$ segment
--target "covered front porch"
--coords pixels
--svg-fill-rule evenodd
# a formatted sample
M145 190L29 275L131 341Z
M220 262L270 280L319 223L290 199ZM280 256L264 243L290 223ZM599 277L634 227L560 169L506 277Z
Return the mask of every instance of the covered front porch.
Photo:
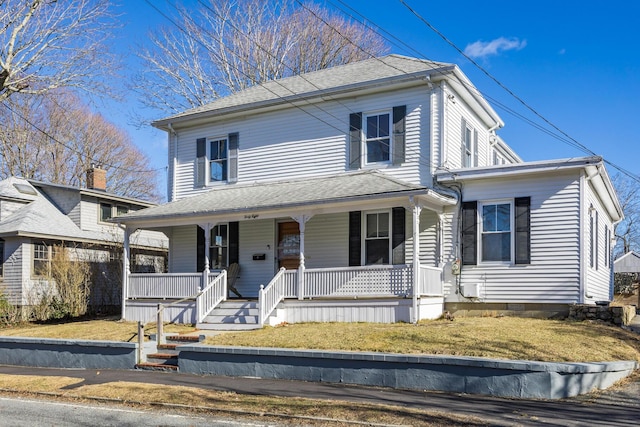
M135 213L117 219L125 228L122 318L147 322L155 319L158 306L162 304L164 320L202 325L224 315L239 323L252 321L258 327L286 322L333 321L411 322L441 316L443 306L442 225L444 208L455 204L455 200L425 187L409 184L390 178L378 171L327 178L322 182L312 179L284 184L274 193L275 184L215 189L204 194ZM140 228L164 231L170 238L169 274L131 274L128 267L128 247L131 234ZM236 279L227 275L227 265L240 265L240 278L236 285L249 304L230 310L229 282ZM246 208L247 199L254 203Z
M289 270L282 268L266 286L261 286L257 298L257 327L276 324L316 321L366 321L387 323L399 321L412 322L439 317L442 313L443 295L442 268L420 265L415 276L413 265L391 265L336 268L325 268ZM156 319L158 306L162 305L164 312L164 321L183 323L203 324L211 313L228 299L227 278L226 269L202 274L130 274L123 312L124 319L146 322ZM418 285L414 293L414 277Z

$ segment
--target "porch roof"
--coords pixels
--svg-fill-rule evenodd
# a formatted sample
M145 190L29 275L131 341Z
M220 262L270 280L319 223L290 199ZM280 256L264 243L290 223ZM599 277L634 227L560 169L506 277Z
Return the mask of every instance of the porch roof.
M376 170L369 170L330 176L284 181L257 183L245 185L231 185L213 189L208 192L116 217L112 221L128 225L149 226L165 226L198 223L199 219L207 220L212 217L225 218L226 220L255 219L258 214L271 213L274 217L332 206L340 210L347 210L350 206L369 201L388 199L403 199L404 204L408 203L410 196L423 205L440 207L455 204L455 200L424 186L401 181Z

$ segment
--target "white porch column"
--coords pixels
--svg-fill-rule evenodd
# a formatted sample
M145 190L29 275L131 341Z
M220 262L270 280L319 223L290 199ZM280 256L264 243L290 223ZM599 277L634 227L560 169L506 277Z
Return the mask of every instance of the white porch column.
M123 245L122 264L122 308L121 319L125 321L126 309L126 303L128 295L129 283L130 267L130 263L129 259L130 255L130 235L135 231L123 225L124 231Z
M300 300L304 299L304 287L305 279L304 281L305 267L305 233L306 223L311 219L313 215L301 215L296 217L291 217L299 224L300 236L300 252L299 259L300 259L298 271L298 299Z
M198 224L198 226L204 230L205 241L204 246L204 264L203 275L201 285L199 291L205 289L208 284L208 278L210 270L210 257L211 235L211 230L217 224L207 223L205 224Z
M422 208L412 200L413 208L412 212L413 228L413 302L412 313L411 320L413 324L417 323L419 319L418 308L418 297L420 286L420 259L419 261L420 246L419 231L420 215Z

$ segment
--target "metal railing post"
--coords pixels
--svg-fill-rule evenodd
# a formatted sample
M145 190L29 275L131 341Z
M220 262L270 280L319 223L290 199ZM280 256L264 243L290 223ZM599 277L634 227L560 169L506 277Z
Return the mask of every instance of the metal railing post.
M164 344L163 323L163 312L164 308L162 304L158 304L157 317L157 344Z
M144 336L144 324L140 321L138 321L138 362L136 363L142 363L144 362L143 358Z

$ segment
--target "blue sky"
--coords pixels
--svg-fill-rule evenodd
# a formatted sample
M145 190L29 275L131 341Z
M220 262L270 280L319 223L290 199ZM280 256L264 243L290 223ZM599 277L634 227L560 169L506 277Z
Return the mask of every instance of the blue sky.
M462 0L454 2L437 2L421 0L404 0L411 8L535 111L579 143L614 164L636 174L640 171L640 131L636 127L640 121L640 18L640 2L615 0L607 2L563 0L526 2L514 0L485 2ZM556 134L558 133L476 67L397 0L328 0L326 6L339 12L358 13L410 47L393 44L390 52L457 64L483 94L505 106L514 114L490 101L507 125L497 133L526 161L582 156L587 154L536 128L517 116L521 115ZM165 133L150 128L138 129L129 125L128 115L139 111L140 106L133 97L122 104L103 110L106 117L129 131L136 145L151 158L153 168L164 168L167 162ZM119 48L123 52L134 52L136 44L144 43L148 29L159 24L171 25L143 0L127 0L121 9L125 25ZM165 1L153 0L160 7L167 7ZM613 167L607 166L611 175L618 173ZM162 171L161 186L167 176ZM186 4L198 3L190 0Z

